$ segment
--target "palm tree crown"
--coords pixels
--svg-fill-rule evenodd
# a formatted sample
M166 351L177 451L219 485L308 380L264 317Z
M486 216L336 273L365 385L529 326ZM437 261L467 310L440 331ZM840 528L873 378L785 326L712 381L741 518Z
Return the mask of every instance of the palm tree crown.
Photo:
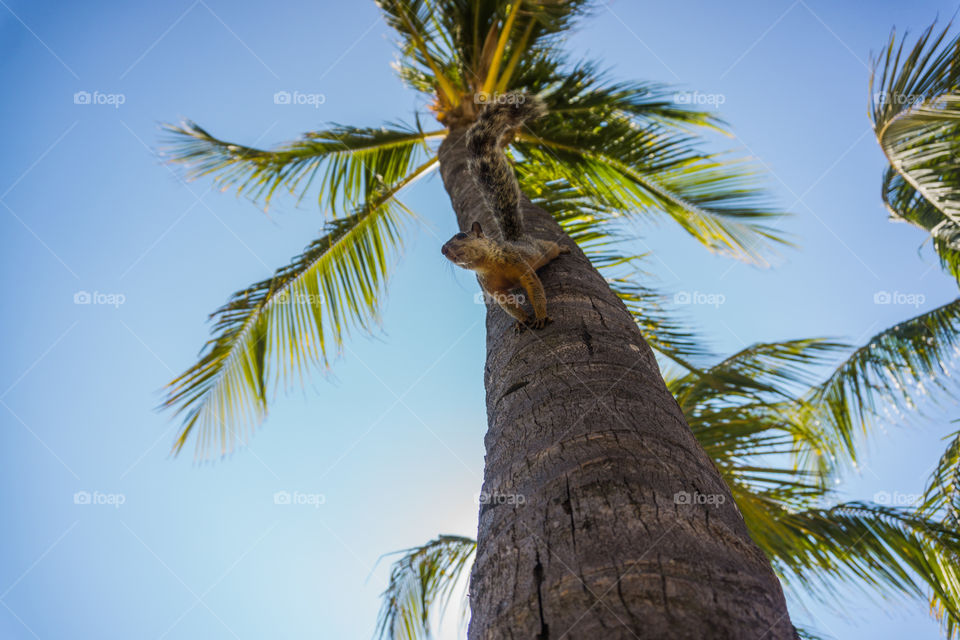
M327 366L351 328L368 329L377 319L378 300L406 228L415 215L399 199L403 189L438 167L437 149L448 131L470 124L484 102L497 92L520 90L541 94L550 109L548 115L517 134L512 149L522 187L538 205L549 211L587 252L631 310L652 346L681 363L704 352L695 339L665 312L661 296L633 279L641 256L626 251L620 241L636 236L622 221L643 222L667 215L710 250L762 265L780 237L766 222L779 214L757 188L754 169L741 159L700 152L696 129L721 129L721 123L706 113L676 103L667 87L651 83L614 83L591 62L570 62L558 48L563 32L589 9L591 2L544 0L382 0L378 6L399 37L396 70L409 87L426 95L429 110L442 127L426 131L417 113L412 125L393 124L376 129L336 125L267 151L223 141L193 122L167 127L170 160L183 165L190 177L211 176L221 188L231 188L268 206L279 188L299 200L314 192L328 222L324 233L274 275L241 290L212 314L213 334L195 364L170 383L164 405L183 415L184 423L173 449L178 453L194 433L198 457L218 448L224 454L245 438L266 413L268 388L302 377L312 365Z

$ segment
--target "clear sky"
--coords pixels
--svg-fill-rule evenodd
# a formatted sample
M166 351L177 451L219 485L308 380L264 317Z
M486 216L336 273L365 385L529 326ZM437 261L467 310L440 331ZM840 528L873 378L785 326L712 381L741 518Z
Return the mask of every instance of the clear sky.
M247 446L225 460L200 465L167 455L178 423L155 411L163 384L192 363L208 334L205 318L235 290L269 275L317 235L323 219L314 202L279 201L269 214L202 181L185 185L152 154L161 142L157 123L190 117L218 136L268 146L329 122L372 125L411 117L422 101L393 76L393 39L372 2L177 0L161 2L0 0L0 120L5 148L0 156L0 250L4 298L0 430L0 638L369 638L389 566L377 557L445 533L475 535L485 424L483 395L484 325L472 275L447 265L437 250L456 223L437 177L415 185L404 200L420 215L392 277L381 329L373 338L355 335L331 375L278 395L268 420ZM867 119L869 56L883 46L893 25L917 32L938 16L948 20L956 7L950 2L783 0L648 2L618 0L604 6L571 37L570 50L603 61L617 78L663 81L710 97L738 136L720 143L759 158L768 168L771 194L795 215L783 225L800 243L768 271L714 257L668 225L642 231L659 285L668 290L724 294L725 304L687 308L720 354L756 341L827 335L860 342L886 326L953 299L957 288L941 272L918 230L888 223L878 195L883 161ZM846 498L870 499L877 491L919 492L951 426L933 409L933 419L887 430L872 441L866 467L840 486ZM873 602L846 590L834 603L793 610L794 621L841 638L936 638L937 628L919 603ZM914 294L920 306L873 304L878 290ZM277 91L322 95L314 104L274 104ZM312 495L323 504L275 505L277 491ZM79 292L96 293L95 304L74 304ZM74 103L82 90L91 94L91 104Z

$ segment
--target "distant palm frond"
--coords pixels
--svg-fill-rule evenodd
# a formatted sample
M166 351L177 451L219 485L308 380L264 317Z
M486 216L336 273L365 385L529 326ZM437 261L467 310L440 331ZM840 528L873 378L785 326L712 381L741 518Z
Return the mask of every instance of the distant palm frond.
M828 600L836 597L835 585L839 579L849 585L857 585L866 593L928 599L948 638L960 638L960 530L923 515L915 509L891 507L852 501L821 509L811 509L779 517L775 528L763 533L752 527L751 533L765 537L764 547L778 571L787 581L803 587L805 592Z
M467 537L442 535L424 545L401 551L402 557L393 563L388 586L382 595L382 604L380 609L375 637L385 640L426 640L430 638L431 616L442 617L461 579L471 566L476 547L476 541ZM461 621L466 619L466 598L461 605Z
M804 339L775 343L760 343L750 346L710 367L668 376L665 382L680 405L695 436L732 486L739 483L746 489L763 493L770 487L788 487L791 492L778 495L781 500L807 499L811 490L823 490L835 466L830 456L830 436L813 420L809 419L810 409L801 396L817 378L818 371L846 348L843 344L823 339ZM820 452L816 459L802 469L787 463L806 451Z
M871 113L877 138L890 164L883 183L883 199L893 216L913 223L929 232L944 267L956 277L960 276L960 174L957 168L960 157L960 66L956 63L960 52L960 37L947 38L951 24L937 34L934 23L922 33L912 48L907 48L906 38L897 43L896 33L891 34L888 44L875 61L870 83L873 99Z
M840 352L850 348L845 344L821 338L809 338L772 343L755 343L730 356L703 372L692 372L686 376L671 381L670 388L683 409L718 401L729 403L734 400L750 402L776 402L794 398L818 380L817 368L831 363Z
M923 496L923 508L926 512L939 515L955 527L960 528L960 430L947 436L948 444L937 464L931 476Z
M960 298L923 314L904 321L873 336L866 344L852 352L825 381L813 388L804 400L816 408L813 419L821 421L824 431L830 434L832 453L856 461L858 436L868 432L870 422L884 411L896 415L915 410L919 397L926 397L936 390L951 398L956 392L956 383L949 379L960 354Z
M960 282L960 227L953 220L946 218L940 210L924 198L916 189L891 167L887 168L884 178L882 197L894 220L904 220L928 232L942 268Z

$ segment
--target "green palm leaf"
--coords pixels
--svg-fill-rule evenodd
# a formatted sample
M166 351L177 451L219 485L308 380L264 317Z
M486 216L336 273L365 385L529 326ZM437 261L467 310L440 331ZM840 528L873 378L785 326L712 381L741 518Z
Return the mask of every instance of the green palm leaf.
M937 35L932 24L907 51L905 38L898 46L895 33L875 62L871 83L873 101L871 113L877 138L890 164L883 186L883 199L894 216L913 223L930 232L942 263L954 276L958 275L960 240L960 174L957 170L960 147L960 69L956 62L960 47L960 38L946 39L950 25Z
M599 65L593 62L582 62L567 70L566 60L554 54L530 65L524 69L527 73L517 76L510 90L520 90L543 95L551 113L563 115L587 115L596 123L609 123L608 118L631 119L637 123L650 124L655 123L691 130L695 127L706 127L722 132L723 122L712 113L691 108L677 100L678 92L666 84L650 82L617 82L610 79L610 74L599 69Z
M310 244L305 251L271 277L234 294L228 303L212 314L214 335L201 353L199 361L169 384L164 406L185 414L184 425L173 450L179 452L193 431L197 431L197 456L205 457L216 439L222 454L232 450L262 418L267 408L267 389L272 380L290 380L295 374L302 376L310 365L327 363L331 350L338 349L351 326L367 329L376 315L380 290L387 273L389 258L399 244L398 227L410 213L394 196L402 188L437 165L434 157L350 216L335 219L327 225L325 234Z
M215 137L195 123L185 122L180 126L166 125L169 146L164 151L172 162L183 165L190 179L211 176L222 189L236 188L238 193L269 205L277 188L282 187L300 200L311 186L317 186L320 210L330 209L335 217L341 211L348 211L371 199L376 192L403 179L414 168L426 160L433 152L427 142L444 137L445 131L424 132L420 129L395 125L391 128L363 128L340 126L308 133L300 139L267 151L225 141Z
M389 26L395 29L400 37L399 45L401 56L395 65L404 79L417 89L436 97L448 108L458 105L463 85L458 72L463 69L452 45L450 34L443 31L443 23L435 16L433 3L423 0L376 0Z
M960 636L960 532L912 509L888 507L853 501L824 509L810 509L795 513L785 513L776 518L773 528L766 528L771 522L765 521L762 528L747 520L752 534L765 540L761 544L786 582L803 588L804 592L826 600L836 597L835 585L837 581L859 586L867 593L927 599L949 639Z
M392 565L388 587L382 595L382 600L375 637L387 640L427 640L430 636L430 622L432 614L442 616L462 577L472 564L472 559L476 549L476 541L467 537L442 535L424 545L402 551L403 556ZM467 600L463 598L461 610L461 620L465 619Z
M817 380L816 368L830 362L834 355L848 347L842 343L817 338L795 340L773 343L756 343L732 355L703 372L693 372L670 381L668 386L685 411L708 403L742 401L761 403L777 402L795 398Z
M947 382L960 350L960 298L940 307L900 323L874 336L863 346L852 352L825 381L812 389L804 400L815 409L811 419L820 420L831 441L830 451L837 456L844 455L855 462L857 458L858 435L867 433L870 423L884 412L898 416L916 409L918 399L937 391L951 396L956 390L953 384Z
M824 508L833 496L832 465L802 471L791 463L800 447L824 449L822 428L810 424L816 414L810 410L805 393L795 397L797 388L816 376L826 356L843 345L814 341L796 341L788 343L754 346L705 371L667 380L671 389L681 389L681 405L694 434L725 477L752 536L770 558L784 583L825 601L835 597L840 584L852 584L878 595L903 595L928 599L950 637L957 637L960 608L960 531L955 524L921 508L892 508L866 503L843 503ZM943 469L951 469L953 448L944 455ZM810 367L809 373L796 372L796 368ZM763 398L782 400L764 403ZM812 354L803 354L813 345Z
M563 179L592 198L607 203L632 216L643 215L654 221L665 213L710 250L744 260L765 264L772 245L787 243L765 221L783 215L771 208L758 188L755 171L748 163L727 157L702 154L696 150L697 139L661 122L679 118L670 111L650 109L649 117L638 117L623 108L605 112L598 108L566 113L552 113L533 123L518 135L516 146L524 158L542 166L556 179Z
M960 282L960 226L950 219L945 217L941 211L927 200L901 175L889 166L884 176L883 199L894 220L904 220L929 232L936 253L944 270Z
M946 437L949 441L947 446L932 474L924 495L923 510L929 513L940 515L954 526L960 528L960 430Z
M779 495L781 499L806 498L809 489L825 487L833 470L829 435L811 416L811 411L801 395L817 379L817 371L844 349L846 345L822 339L804 339L775 343L758 343L738 352L709 368L668 376L665 381L682 409L695 435L731 485L739 483L746 489L763 491L772 486L788 486L793 493ZM801 468L787 462L801 457L805 453L806 464Z

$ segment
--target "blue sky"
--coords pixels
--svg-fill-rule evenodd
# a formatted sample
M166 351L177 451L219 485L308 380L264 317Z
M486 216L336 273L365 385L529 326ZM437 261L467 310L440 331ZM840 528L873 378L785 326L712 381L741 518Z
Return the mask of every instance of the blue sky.
M482 466L484 325L472 275L447 266L437 248L455 230L452 212L437 177L416 184L404 199L423 219L413 226L384 304L383 329L371 338L355 334L330 374L278 395L268 419L248 446L222 461L200 465L167 455L177 424L155 410L163 384L190 364L207 336L206 316L232 292L271 273L316 237L323 220L314 203L279 200L267 216L251 202L212 190L206 181L185 184L155 157L161 122L189 117L220 136L248 144L273 145L330 121L370 126L411 116L423 102L394 77L392 36L371 2L226 2L222 0L58 3L1 0L0 39L4 152L0 158L0 250L6 310L0 321L6 344L0 383L0 498L4 519L0 542L0 638L153 638L370 637L388 566L377 557L445 533L474 534ZM869 61L895 26L917 32L938 16L950 18L954 4L934 1L839 3L824 0L660 3L617 1L601 7L570 39L570 51L601 60L617 78L663 81L708 97L737 138L710 142L757 157L766 167L772 197L795 215L783 224L801 247L784 252L775 269L761 270L712 256L670 225L646 229L639 247L653 252L650 267L665 290L723 294L724 304L685 307L720 354L756 341L827 335L858 342L899 320L950 301L956 293L916 229L888 223L878 195L883 159L867 122ZM931 420L887 428L871 442L865 467L839 486L845 497L870 499L877 492L919 492L950 428L942 411L930 407ZM937 629L920 603L874 602L846 590L836 603L794 610L794 621L842 638L936 638ZM311 104L275 104L278 90L321 96ZM911 295L918 305L873 303L880 290ZM274 493L305 495L316 504L275 504ZM79 292L95 293L98 304L74 304ZM75 104L74 94L86 91L92 104ZM77 493L99 504L75 504Z

